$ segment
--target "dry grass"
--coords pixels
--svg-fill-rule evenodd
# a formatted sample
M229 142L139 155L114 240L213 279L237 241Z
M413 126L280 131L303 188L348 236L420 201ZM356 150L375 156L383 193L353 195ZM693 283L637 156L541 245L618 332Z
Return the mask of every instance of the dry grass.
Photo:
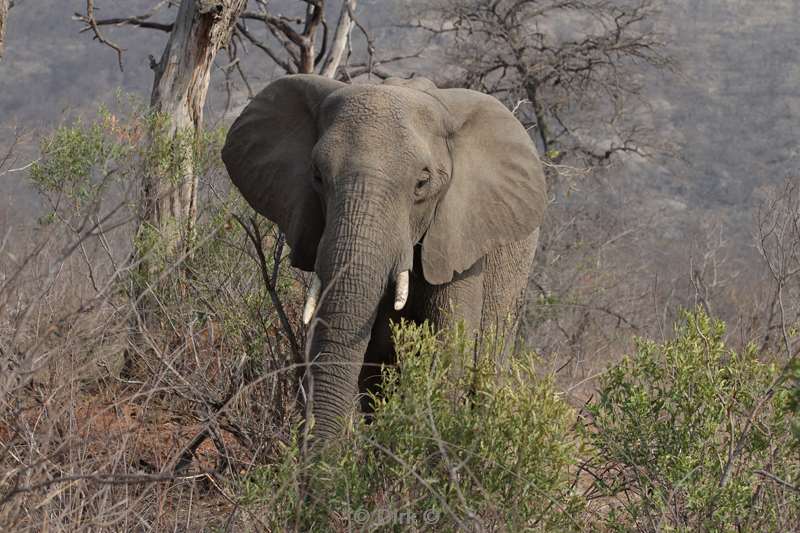
M64 228L50 226L36 232L26 251L16 242L16 253L4 255L0 291L0 360L3 366L0 395L0 531L144 530L197 530L211 527L239 529L248 519L238 506L237 486L254 465L267 461L281 441L287 441L293 415L293 376L275 315L262 288L259 267L243 233L226 223L214 232L220 258L236 261L239 270L216 277L207 261L189 264L195 285L170 281L144 289L153 307L143 319L141 301L129 292L136 264L105 251L99 240L114 238L114 233L95 229L95 235L73 234ZM284 293L302 290L301 281L281 274ZM289 318L297 325L298 310L288 305Z

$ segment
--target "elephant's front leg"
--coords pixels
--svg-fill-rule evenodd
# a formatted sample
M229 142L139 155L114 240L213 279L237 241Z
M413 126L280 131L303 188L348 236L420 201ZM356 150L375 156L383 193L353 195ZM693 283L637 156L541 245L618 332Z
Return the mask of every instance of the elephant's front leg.
M508 348L513 346L520 317L523 309L529 277L538 242L540 230L536 229L533 234L525 239L498 247L486 256L484 274L484 296L482 326L483 331L494 330L497 334L504 337Z
M483 303L484 299L484 261L482 258L467 270L454 276L451 282L440 285L431 285L425 282L422 275L417 276L416 284L412 280L412 289L416 288L412 304L421 320L428 319L437 330L452 327L462 320L467 332L479 332L481 325Z

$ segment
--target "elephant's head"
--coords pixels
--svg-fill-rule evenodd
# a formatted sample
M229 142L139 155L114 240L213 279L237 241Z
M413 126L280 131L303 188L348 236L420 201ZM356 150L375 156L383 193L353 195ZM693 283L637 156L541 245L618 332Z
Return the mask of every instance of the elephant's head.
M377 311L386 293L394 296L395 309L404 306L417 243L422 271L414 274L432 285L447 283L497 246L526 238L541 224L545 203L545 183L535 148L524 128L500 102L490 96L463 89L437 89L428 79L389 80L380 85L349 85L312 75L294 75L272 82L250 103L230 129L222 155L233 182L255 210L276 223L286 235L294 267L314 273L324 292L315 312L319 320L311 343L313 390L314 435L324 437L336 432L354 399L359 370Z

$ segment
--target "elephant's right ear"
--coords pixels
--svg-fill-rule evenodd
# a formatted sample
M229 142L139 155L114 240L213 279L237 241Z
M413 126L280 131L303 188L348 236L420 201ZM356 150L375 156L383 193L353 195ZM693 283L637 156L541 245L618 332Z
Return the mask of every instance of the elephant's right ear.
M317 247L324 228L324 220L319 199L312 188L311 152L319 137L316 118L321 103L327 96L346 84L323 77L312 75L292 75L273 81L253 99L230 128L222 152L222 158L233 182L247 201L256 211L277 224L285 234L292 251L292 265L307 271L313 271Z

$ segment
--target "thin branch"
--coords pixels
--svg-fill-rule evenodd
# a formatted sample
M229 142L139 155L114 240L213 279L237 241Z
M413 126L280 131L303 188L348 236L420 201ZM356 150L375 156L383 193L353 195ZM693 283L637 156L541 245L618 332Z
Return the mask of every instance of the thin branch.
M271 48L251 34L244 24L239 21L236 26L236 32L240 35L244 37L255 46L265 52L270 58L274 62L288 73L295 73L296 71L290 63L280 58Z
M364 26L360 22L355 15L354 9L347 3L346 5L349 15L356 27L361 31L367 42L368 64L367 74L372 74L374 56L376 51L372 37Z
M94 24L97 26L112 25L116 26L129 25L149 29L154 29L169 33L173 30L174 23L163 23L147 21L151 14L137 16L94 20ZM75 12L73 19L81 21L90 24L91 21L85 16ZM90 26L81 30L81 33L94 29Z
M321 24L323 29L323 33L321 47L314 60L314 64L315 66L323 61L328 49L328 36L329 28L326 20L323 13L321 20Z
M118 45L112 41L108 40L100 31L99 26L94 14L94 0L86 0L86 15L81 15L76 13L76 17L87 24L89 29L93 31L95 40L110 47L117 53L118 63L121 72L123 69L122 55L124 50Z
M270 273L263 247L263 239L256 219L251 217L248 225L239 215L234 215L234 217L244 230L253 245L256 252L264 283L280 320L283 330L283 332L290 344L291 349L296 361L302 361L302 355L301 349L287 316L280 297L277 291L277 285L273 281L277 275L274 271ZM277 243L277 255L282 249L282 240L280 238ZM280 267L278 262L272 266L276 270Z
M296 31L284 18L274 16L265 11L261 12L256 12L246 11L239 18L247 20L247 19L258 20L278 30L291 41L291 42L300 47L304 44L304 37Z
M800 487L794 485L778 477L771 473L764 470L755 470L754 473L763 477L765 477L784 487L796 492L800 493Z
M365 74L373 74L382 79L386 79L396 75L382 68L389 63L399 62L408 59L421 57L423 50L411 54L394 56L389 58L375 61L370 65L370 63L359 63L348 65L344 68L344 72L337 79L342 79L349 80Z
M212 472L201 472L193 474L180 476L168 474L79 474L59 477L31 485L16 487L3 496L2 500L0 500L0 506L4 505L19 494L32 492L49 487L53 485L78 481L86 481L108 485L124 485L148 483L161 483L182 480L189 480L203 478L209 476Z

